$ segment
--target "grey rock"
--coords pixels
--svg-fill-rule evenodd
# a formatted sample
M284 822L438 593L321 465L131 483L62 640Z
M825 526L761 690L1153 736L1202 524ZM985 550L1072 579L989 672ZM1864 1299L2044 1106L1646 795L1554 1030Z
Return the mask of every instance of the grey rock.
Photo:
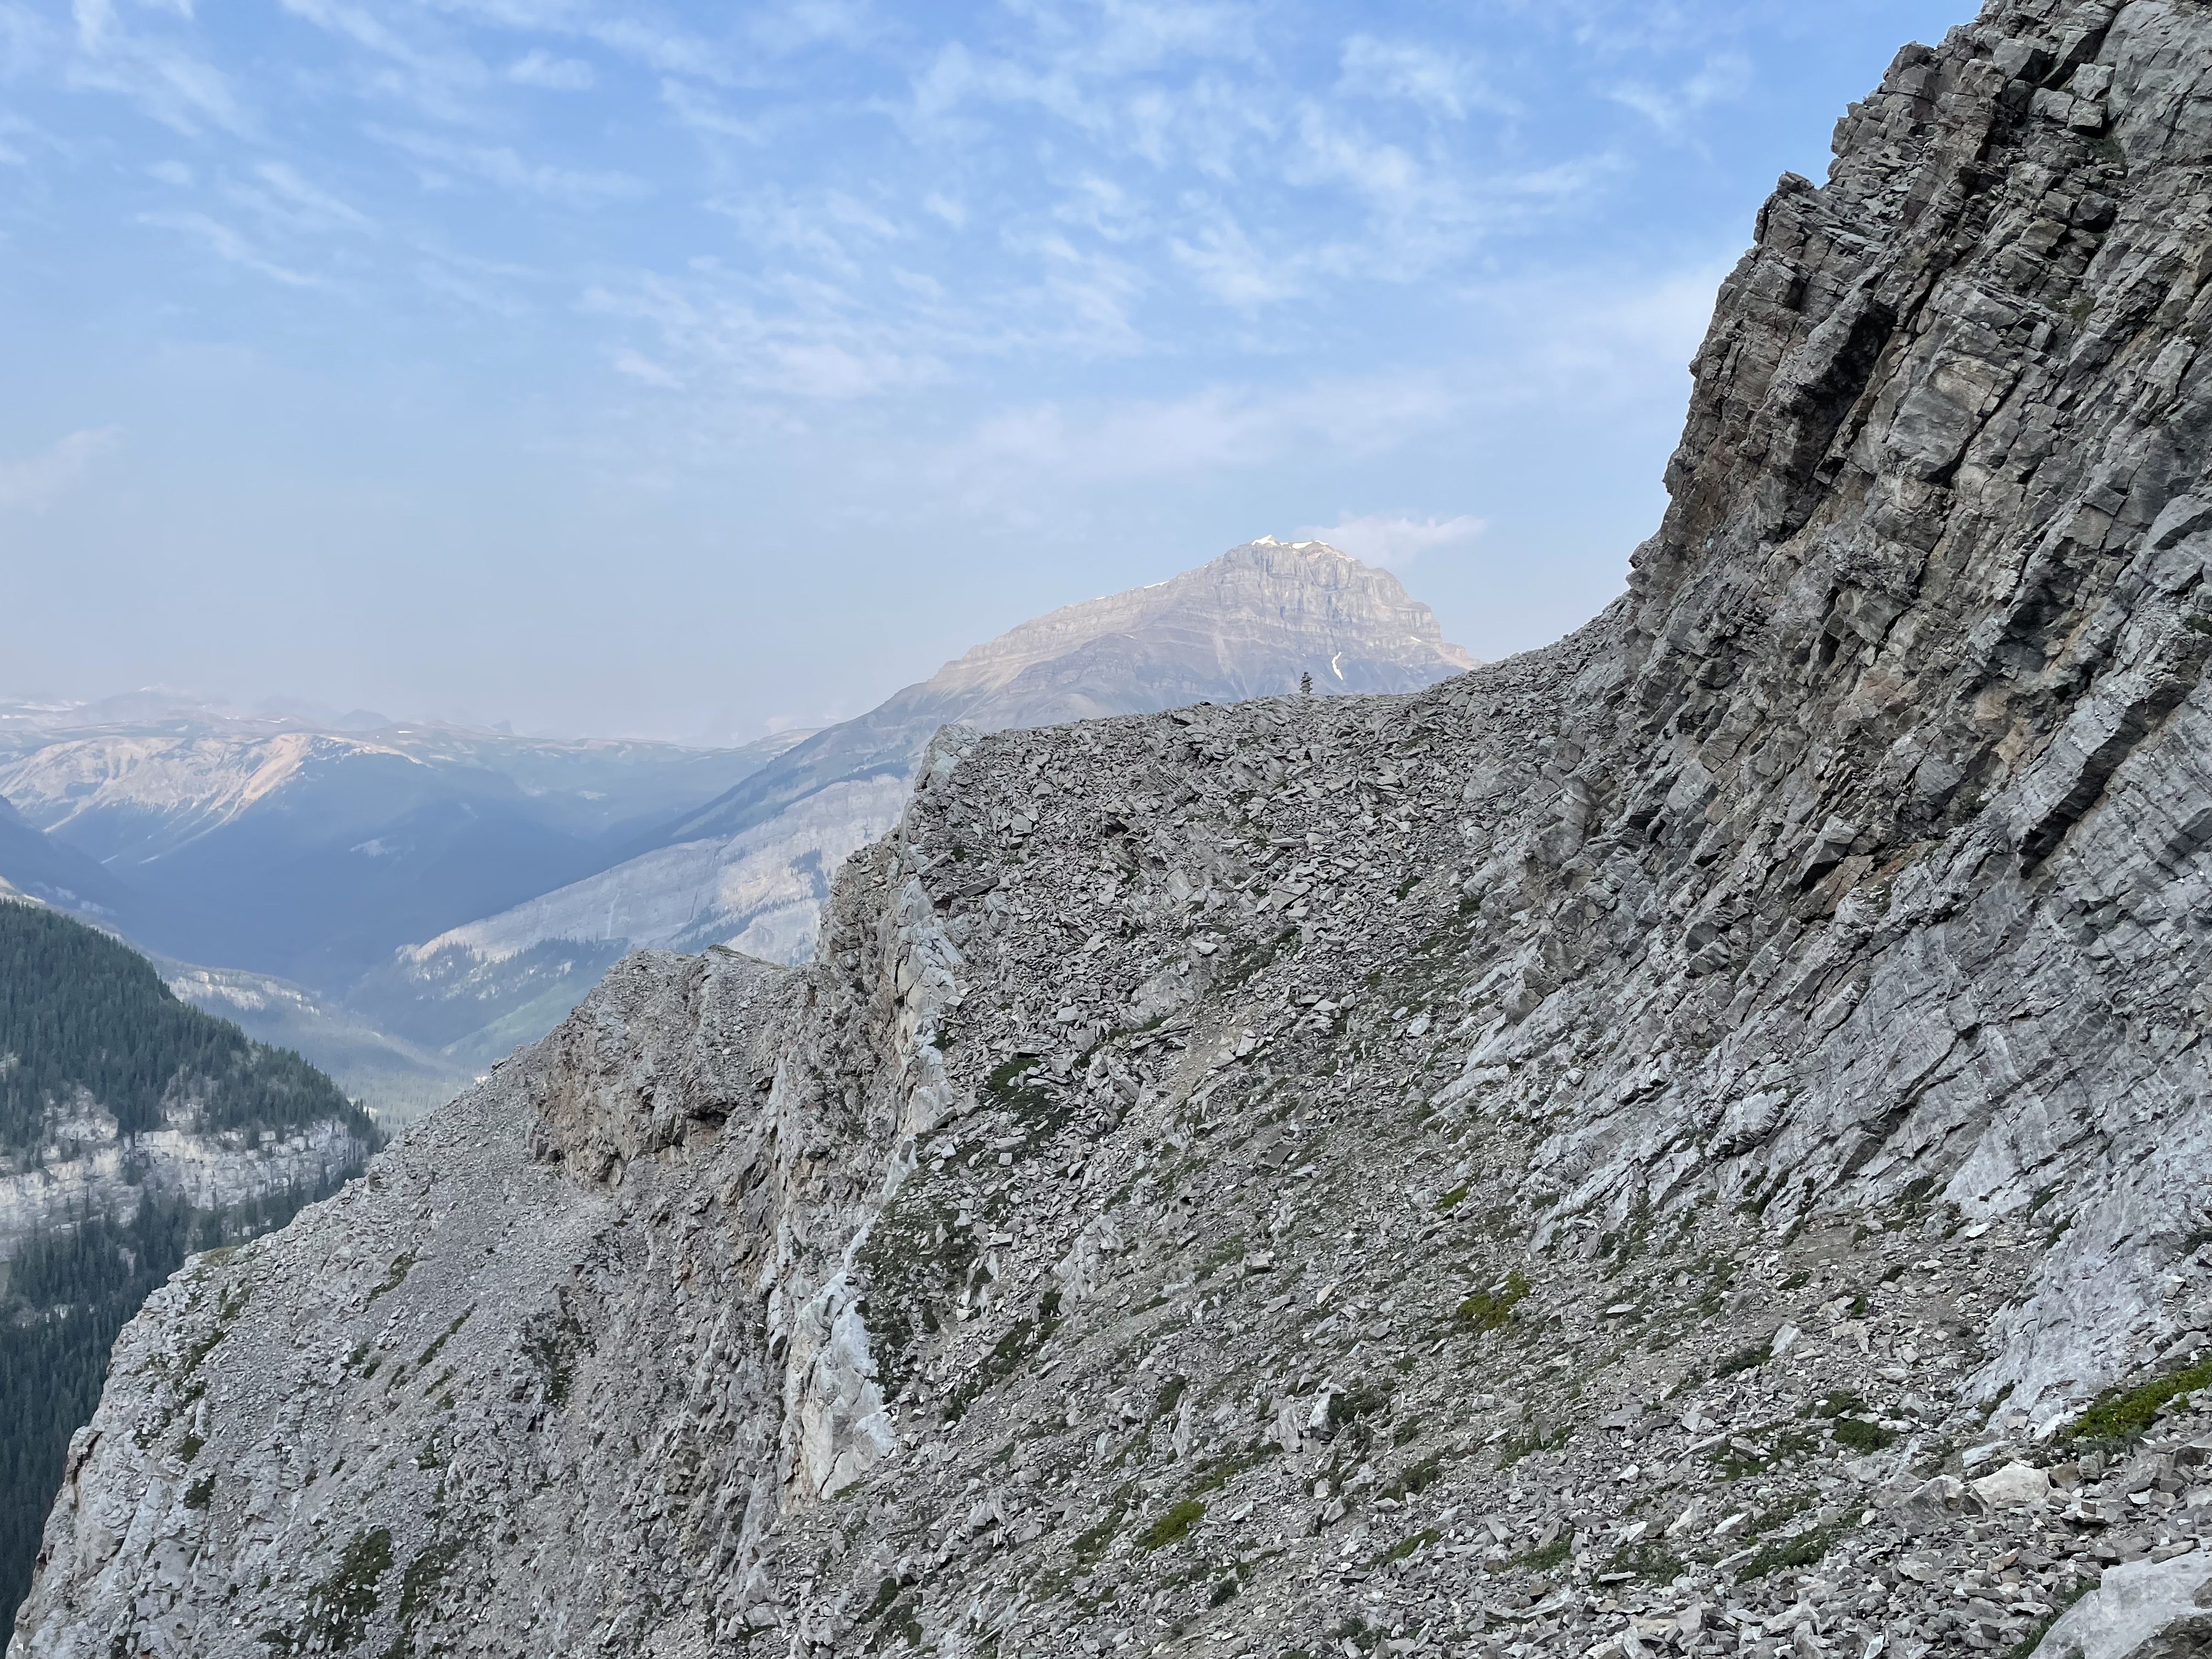
M2212 1647L2212 1557L2198 1550L2160 1562L2145 1560L2112 1568L2103 1574L2098 1587L2061 1616L2034 1650L2037 1659L2179 1659Z
M132 1326L53 1517L15 1653L250 1655L337 1633L363 1650L721 1652L773 1607L778 1651L1062 1655L1134 1644L1316 1653L1414 1640L1464 1655L1588 1655L1697 1598L1713 1607L1692 1650L1960 1656L2017 1647L2097 1564L2183 1559L2212 1515L2179 1449L2212 1437L2212 1412L2177 1392L2139 1437L2091 1444L2067 1425L2100 1391L2145 1382L2185 1333L2212 1328L2212 635L2199 480L2212 471L2212 252L2200 158L2212 153L2212 15L2195 5L2000 0L1936 47L1910 47L1843 124L1829 181L1783 180L1715 312L1660 527L1620 602L1558 645L1395 697L1297 696L934 740L893 830L840 869L810 966L649 952L629 958L566 1021L278 1238L187 1271ZM2073 1502L1990 1505L1949 1461L1969 1446L1978 1479L2074 1463ZM2112 70L2095 137L2032 107L2088 67ZM1665 1401L1632 1450L1607 1418ZM884 1598L884 1559L928 1564Z
M232 1211L250 1204L328 1188L365 1162L369 1146L351 1125L332 1119L264 1135L208 1128L203 1121L205 1100L173 1097L165 1107L161 1127L125 1135L107 1108L82 1097L48 1109L44 1145L24 1156L0 1156L0 1262L12 1257L22 1242L37 1233L62 1231L85 1215L102 1215L127 1224L149 1197L185 1205L200 1212Z
M1984 1504L1992 1508L2046 1503L2051 1492L2051 1478L2041 1469L2025 1463L2012 1462L1988 1475L1972 1481L1972 1488Z
M1923 1534L1936 1530L1966 1512L1966 1485L1955 1478L1942 1474L1923 1483L1902 1498L1894 1507L1899 1523L1912 1533Z

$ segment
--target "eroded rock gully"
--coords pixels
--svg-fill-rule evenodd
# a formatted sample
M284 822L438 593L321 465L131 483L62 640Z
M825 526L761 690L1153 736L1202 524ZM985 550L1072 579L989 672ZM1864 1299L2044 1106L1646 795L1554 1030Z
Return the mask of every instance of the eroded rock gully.
M2106 1624L2132 1584L2202 1584L2187 1557L2212 1516L2199 1372L2075 1416L2094 1393L2192 1364L2212 1323L2204 987L2212 945L2208 431L2212 423L2212 9L2179 0L2071 5L2022 0L1899 60L1844 124L1827 185L1785 179L1720 297L1660 530L1620 603L1561 644L1401 698L1278 699L936 744L899 830L845 867L811 969L649 954L629 958L570 1020L279 1236L187 1267L124 1336L99 1419L81 1438L11 1653L48 1655L930 1653L1850 1653L2008 1650L2116 1563Z

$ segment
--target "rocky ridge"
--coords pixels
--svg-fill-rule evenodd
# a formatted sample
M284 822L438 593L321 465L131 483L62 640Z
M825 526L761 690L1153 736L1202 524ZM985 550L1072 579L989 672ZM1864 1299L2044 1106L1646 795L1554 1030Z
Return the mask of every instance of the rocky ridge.
M426 1034L441 1019L463 1034L434 1037L460 1057L488 1061L550 1029L627 947L697 951L716 944L794 965L811 956L830 878L846 856L896 825L917 763L933 733L951 721L992 732L1288 690L1306 674L1324 694L1412 690L1474 665L1394 577L1319 541L1287 544L1264 536L1164 582L1060 608L983 643L864 715L813 734L718 798L659 832L659 843L595 875L407 948L356 988L356 1003L399 1029ZM546 972L554 957L568 964L559 976Z
M571 1018L283 1234L186 1268L123 1336L100 1416L79 1440L10 1654L929 1652L977 1659L1079 1652L1947 1655L2051 1642L2101 1654L2190 1632L2212 1510L2212 1216L2206 1213L2212 750L2212 507L2197 495L2212 436L2211 13L2170 0L2000 0L1936 48L1911 47L1844 124L1827 185L1785 178L1719 300L1661 527L1620 603L1560 645L1400 697L1288 698L937 741L896 831L845 866L805 970L724 954L633 956Z

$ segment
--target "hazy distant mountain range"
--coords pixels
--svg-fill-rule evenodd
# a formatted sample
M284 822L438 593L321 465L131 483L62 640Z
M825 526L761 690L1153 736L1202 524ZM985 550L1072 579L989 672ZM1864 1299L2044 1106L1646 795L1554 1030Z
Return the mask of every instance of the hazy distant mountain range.
M279 975L335 996L398 947L582 877L620 859L665 820L726 788L790 745L787 738L727 751L634 742L548 742L422 724L370 732L332 732L185 708L88 727L64 718L0 722L0 796L65 855L36 879L58 889L84 875L86 906L144 945L183 959ZM97 888L70 853L94 861L114 882Z
M0 882L112 927L158 957L178 994L303 1054L390 1115L412 1115L556 1023L623 953L645 945L696 950L717 943L786 963L811 955L818 909L837 864L895 821L921 750L941 725L961 720L991 731L1292 692L1307 675L1319 693L1413 690L1474 665L1395 578L1323 544L1260 538L1170 581L1060 609L980 646L857 720L726 750L617 741L555 742L356 713L318 724L292 714L210 708L153 691L70 708L0 703Z

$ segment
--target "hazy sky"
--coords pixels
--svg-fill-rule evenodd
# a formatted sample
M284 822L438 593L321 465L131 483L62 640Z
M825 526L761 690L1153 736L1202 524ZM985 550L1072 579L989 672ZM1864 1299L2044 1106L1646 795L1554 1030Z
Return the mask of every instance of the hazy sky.
M0 692L86 698L147 684L514 722L529 731L733 737L855 713L975 641L1052 605L1163 578L1259 533L1320 535L1395 567L1462 645L1491 657L1553 638L1618 592L1630 549L1651 529L1711 295L1780 171L1823 175L1832 123L1906 41L1969 18L1970 0L811 0L725 7L492 0L0 0Z

